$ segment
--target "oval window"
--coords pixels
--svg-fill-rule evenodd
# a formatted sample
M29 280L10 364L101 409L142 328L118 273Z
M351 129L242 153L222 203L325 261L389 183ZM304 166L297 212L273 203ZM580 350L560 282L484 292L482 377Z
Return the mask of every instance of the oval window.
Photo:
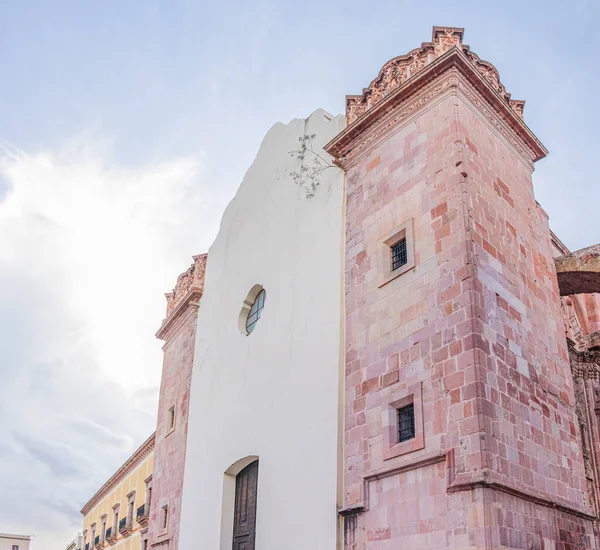
M263 288L256 297L254 302L251 307L246 321L246 330L249 335L252 332L257 322L260 318L264 307L266 297L266 293Z

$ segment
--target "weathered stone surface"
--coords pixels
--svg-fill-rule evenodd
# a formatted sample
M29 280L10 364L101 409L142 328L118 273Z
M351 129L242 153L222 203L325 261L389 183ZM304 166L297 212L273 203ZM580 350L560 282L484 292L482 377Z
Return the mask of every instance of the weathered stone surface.
M460 47L422 65L422 81L418 73L360 113L349 111L351 125L327 146L347 172L345 438L344 471L345 549L350 550L456 548L589 548L593 543L593 510L587 482L547 217L534 198L531 174L534 161L545 152L515 112L511 113L499 96L487 92L470 64L462 63ZM396 457L386 452L384 434L388 393L421 384L422 412L425 446ZM380 243L410 218L414 228L415 268L386 284L381 285Z
M600 244L596 244L573 253L561 256L555 259L559 287L561 295L565 296L577 294L600 293Z
M149 517L148 540L151 547L163 547L172 550L177 550L179 541L181 506L187 439L190 392L198 310L203 291L207 259L207 254L194 256L194 264L185 272L178 277L177 284L173 292L167 294L167 316L156 336L165 341L163 366L159 398L156 436L154 469L152 477L152 498ZM163 506L168 506L168 520L166 529L162 524ZM174 408L174 426L171 426L170 408Z

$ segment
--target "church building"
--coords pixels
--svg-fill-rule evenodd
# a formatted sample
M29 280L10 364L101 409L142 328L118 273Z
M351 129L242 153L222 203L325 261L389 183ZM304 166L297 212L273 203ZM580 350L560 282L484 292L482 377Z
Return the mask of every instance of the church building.
M463 41L463 28L434 27L431 41L386 63L361 94L347 96L345 117L323 112L272 127L223 218L218 236L209 251L195 342L179 539L180 549L260 550L527 549L599 549L600 439L600 250L598 246L571 254L550 230L547 215L535 199L532 178L535 162L547 155L545 147L523 121L524 101L512 99L493 64L479 58Z

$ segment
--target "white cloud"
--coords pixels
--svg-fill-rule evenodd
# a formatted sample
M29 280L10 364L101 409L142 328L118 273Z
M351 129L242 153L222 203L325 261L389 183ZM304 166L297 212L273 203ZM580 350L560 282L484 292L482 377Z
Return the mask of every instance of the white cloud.
M207 251L226 199L202 184L203 157L188 157L136 168L116 166L111 155L111 144L85 136L66 144L60 151L26 152L5 147L0 153L0 179L8 186L0 207L0 424L0 530L35 533L38 549L62 548L82 525L78 510L135 447L145 439L154 428L162 356L161 343L153 337L165 313L164 293L172 288L178 275L191 263L191 254Z

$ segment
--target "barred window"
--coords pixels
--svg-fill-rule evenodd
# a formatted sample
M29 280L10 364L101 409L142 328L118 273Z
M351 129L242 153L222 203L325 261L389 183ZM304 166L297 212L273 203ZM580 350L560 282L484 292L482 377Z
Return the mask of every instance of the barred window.
M415 424L414 403L397 409L398 419L398 443L403 442L415 437Z
M247 318L246 325L246 329L248 334L253 331L257 322L260 318L264 307L266 297L266 293L263 288L258 294L251 308Z
M391 270L392 272L403 266L407 263L407 247L406 238L404 238L399 241L391 246Z

